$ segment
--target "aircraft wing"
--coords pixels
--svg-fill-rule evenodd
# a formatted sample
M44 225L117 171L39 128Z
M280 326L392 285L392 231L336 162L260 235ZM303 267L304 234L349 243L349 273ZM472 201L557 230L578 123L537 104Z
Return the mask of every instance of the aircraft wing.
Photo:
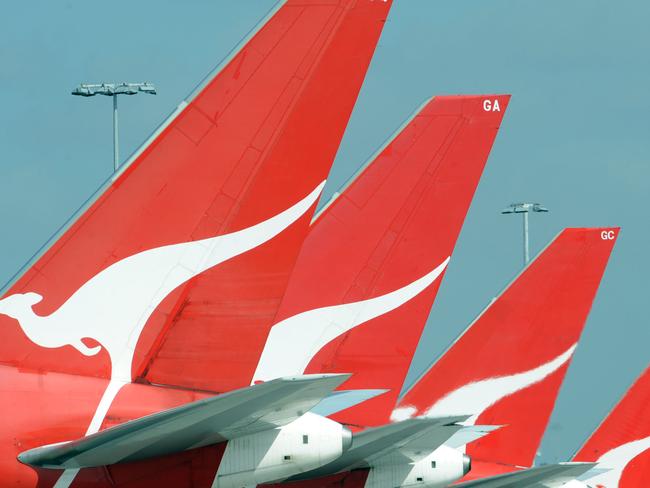
M350 377L345 374L311 375L282 378L205 399L136 419L73 441L40 447L19 454L19 461L32 466L58 469L100 466L164 455L216 443L284 425L303 415L331 393L335 388Z
M406 464L416 462L430 454L442 445L454 448L458 448L485 436L501 426L465 426L457 424L440 425L436 424L428 428L423 428L419 435L406 439L387 452L368 458L368 462L371 466L397 464Z
M503 426L487 425L474 425L472 426L466 426L457 432L444 443L446 446L454 448L459 448L477 440L502 427Z
M311 410L314 413L326 417L355 406L368 400L388 392L390 390L382 389L367 389L365 390L341 390L332 392L332 394L326 397Z
M536 467L519 471L461 483L454 485L455 488L556 488L567 482L576 478L594 467L595 463L560 463L549 465Z

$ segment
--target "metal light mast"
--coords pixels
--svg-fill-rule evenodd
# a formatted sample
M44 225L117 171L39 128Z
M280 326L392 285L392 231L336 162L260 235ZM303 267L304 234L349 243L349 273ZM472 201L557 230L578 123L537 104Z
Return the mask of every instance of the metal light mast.
M529 221L528 214L531 212L548 212L548 209L537 203L530 203L526 202L524 203L514 203L512 204L501 212L503 214L515 214L519 213L523 215L523 233L524 245L523 243L524 251L524 266L526 266L530 260L529 253Z
M119 155L118 116L118 105L117 101L118 95L135 95L139 93L156 94L156 90L153 84L147 82L143 83L121 83L81 84L70 93L77 96L90 97L97 95L111 96L113 99L113 141L114 163L114 172L118 170L120 164Z

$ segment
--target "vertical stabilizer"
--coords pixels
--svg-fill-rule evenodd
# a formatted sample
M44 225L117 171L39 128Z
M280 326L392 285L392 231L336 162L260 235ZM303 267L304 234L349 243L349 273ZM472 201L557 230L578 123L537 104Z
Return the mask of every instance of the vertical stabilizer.
M586 481L590 486L601 486L605 488L632 488L650 485L650 368L648 368L629 389L620 401L574 457L574 461L593 461L598 463L597 467L600 473Z
M333 202L326 207L314 222L306 239L255 374L255 380L263 381L289 374L345 371L353 374L345 389L385 388L391 391L334 416L339 421L367 426L385 424L395 402L467 212L509 100L508 95L436 96L422 106L385 145Z
M262 347L313 214L324 181L332 163L390 7L390 2L289 0L278 4L221 68L50 247L11 286L0 303L0 327L3 331L0 363L32 369L223 391L249 384Z
M557 396L560 386L585 323L619 230L615 228L576 228L563 230L480 315L437 361L420 378L405 394L393 414L394 420L417 415L448 415L459 411L471 416L469 423L504 426L467 446L467 451L474 459L519 466L531 466Z

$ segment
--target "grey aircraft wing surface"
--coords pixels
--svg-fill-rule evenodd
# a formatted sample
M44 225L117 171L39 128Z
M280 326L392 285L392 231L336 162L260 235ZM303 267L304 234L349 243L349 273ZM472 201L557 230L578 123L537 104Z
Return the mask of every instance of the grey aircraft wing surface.
M331 394L334 389L350 377L346 374L323 374L281 378L190 403L123 423L77 440L34 448L19 454L19 460L27 465L57 469L100 466L154 457L221 442L288 424L310 410Z
M529 468L514 472L480 479L464 482L454 485L454 488L555 488L578 477L594 467L595 463L559 463Z

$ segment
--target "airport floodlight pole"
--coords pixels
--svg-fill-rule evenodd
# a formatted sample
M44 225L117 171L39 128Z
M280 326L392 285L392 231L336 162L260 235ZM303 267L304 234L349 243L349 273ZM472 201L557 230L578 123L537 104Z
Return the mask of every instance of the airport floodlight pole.
M501 212L503 214L515 214L519 213L523 215L523 229L524 251L524 266L526 266L530 260L529 255L529 221L528 214L531 212L548 212L548 209L537 203L513 203Z
M156 89L152 83L144 82L146 83L111 83L89 84L82 83L79 86L72 90L71 94L76 96L91 97L97 95L111 96L113 100L113 142L114 164L114 172L118 170L120 164L119 157L118 117L118 105L117 101L118 95L135 95L139 93L156 94Z

